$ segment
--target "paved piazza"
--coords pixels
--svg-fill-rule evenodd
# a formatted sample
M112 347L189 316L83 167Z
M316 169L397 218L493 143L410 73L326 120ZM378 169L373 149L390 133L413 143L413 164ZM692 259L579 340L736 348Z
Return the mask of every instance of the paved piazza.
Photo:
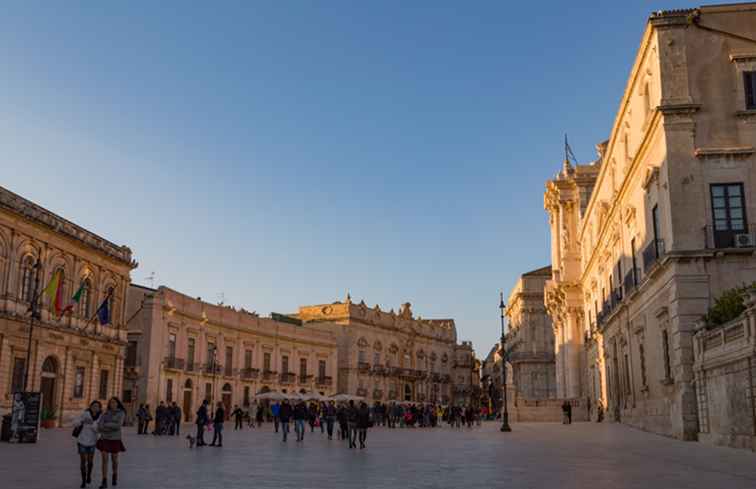
M499 434L496 423L485 423L481 428L457 431L447 428L428 430L370 430L367 450L348 450L341 442L328 440L318 432L306 436L304 445L292 441L284 445L268 425L262 430L235 432L228 430L224 447L189 450L183 440L169 437L137 436L130 429L125 441L128 451L123 455L120 488L309 488L487 487L510 488L602 488L681 489L692 488L753 489L756 485L756 455L749 451L714 447L668 439L615 424L516 424L511 434ZM78 459L69 430L43 431L43 440L37 445L18 445L0 444L0 479L4 488L56 489L79 487ZM94 474L99 479L99 463Z

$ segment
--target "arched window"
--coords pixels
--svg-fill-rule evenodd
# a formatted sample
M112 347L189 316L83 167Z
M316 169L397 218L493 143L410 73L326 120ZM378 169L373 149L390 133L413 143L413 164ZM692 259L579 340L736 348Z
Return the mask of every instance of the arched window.
M92 313L91 308L91 295L92 285L90 279L85 279L81 286L81 290L79 300L79 307L78 316L83 319L88 319Z
M33 299L34 264L33 256L27 255L21 259L20 282L20 299L24 302L31 303Z
M185 382L184 387L186 389L192 389L193 386L192 381L191 379L187 379Z

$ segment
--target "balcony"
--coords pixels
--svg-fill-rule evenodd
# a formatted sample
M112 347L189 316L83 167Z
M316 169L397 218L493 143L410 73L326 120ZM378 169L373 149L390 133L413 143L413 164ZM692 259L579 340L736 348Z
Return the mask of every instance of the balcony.
M403 369L399 367L391 367L389 370L389 375L394 376L398 376L402 375Z
M321 386L328 386L332 385L333 381L332 382L332 377L328 376L324 376L322 377L318 377L316 381L316 385Z
M366 362L358 362L358 369L360 373L369 373L370 369L370 364Z
M164 360L164 368L172 370L184 370L184 359L173 357L166 357Z
M282 384L292 384L295 382L296 378L296 374L292 373L288 372L290 373L281 373L280 375L279 382Z
M209 363L211 364L207 364L203 365L202 371L204 374L211 375L220 375L223 370L222 366L217 364L215 364Z
M242 380L250 380L257 379L259 375L259 369L253 368L242 368L240 374Z
M271 382L275 381L277 374L277 372L273 371L263 371L263 381L270 382Z
M664 241L660 239L651 240L644 249L642 254L644 266L644 273L648 274L650 270L665 253Z
M223 375L226 377L231 377L235 376L238 372L238 370L228 366L226 366L223 370Z
M419 370L415 373L417 379L423 380L427 379L429 375L427 371L423 371Z
M301 375L298 377L298 381L300 385L308 385L311 381L313 377L312 375Z
M431 377L432 382L433 382L437 383L442 381L442 376L440 373L434 372Z
M192 360L186 362L185 371L189 373L196 373L200 371L201 369L201 364L197 363Z
M384 375L386 371L386 370L382 365L378 364L374 364L372 368L372 373L375 375Z

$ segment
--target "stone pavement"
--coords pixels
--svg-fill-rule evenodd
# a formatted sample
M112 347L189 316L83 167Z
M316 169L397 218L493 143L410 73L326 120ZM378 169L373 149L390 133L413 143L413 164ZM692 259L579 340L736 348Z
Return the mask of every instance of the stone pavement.
M683 489L691 488L756 489L756 454L748 451L714 447L664 438L615 424L514 424L512 433L503 434L498 431L498 424L491 422L475 429L391 430L380 428L370 430L367 450L349 450L339 441L329 441L321 433L307 434L303 445L291 440L284 445L268 424L261 430L234 432L228 422L223 448L189 449L183 438L138 436L129 428L125 442L128 450L122 457L119 488L221 488L225 489L246 488L445 488L482 487L500 488ZM78 457L69 430L45 430L38 445L0 444L0 488L56 489L78 487ZM99 479L99 462L94 475Z

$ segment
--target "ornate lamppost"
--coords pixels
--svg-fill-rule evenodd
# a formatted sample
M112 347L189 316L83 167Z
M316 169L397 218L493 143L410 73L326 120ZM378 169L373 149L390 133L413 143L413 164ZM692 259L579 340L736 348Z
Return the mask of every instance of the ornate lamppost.
M35 274L34 281L34 288L32 292L32 296L30 308L31 313L30 317L26 360L25 364L24 383L24 391L28 391L30 389L29 382L29 373L31 369L31 355L34 321L40 319L39 300L40 271L42 267L40 259L38 258L33 266Z
M506 354L505 339L506 341L505 320L505 311L506 307L503 300L503 292L500 292L500 305L499 303L501 322L501 346L502 368L502 377L503 403L501 432L511 432L511 428L509 424L508 417L507 392Z

